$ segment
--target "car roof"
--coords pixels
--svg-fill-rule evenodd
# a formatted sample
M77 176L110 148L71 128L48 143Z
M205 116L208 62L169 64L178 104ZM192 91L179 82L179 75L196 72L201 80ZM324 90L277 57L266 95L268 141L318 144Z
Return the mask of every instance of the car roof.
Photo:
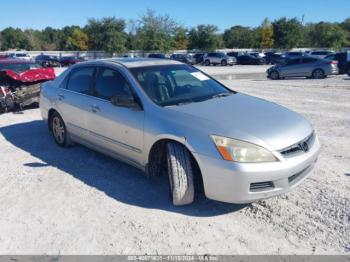
M119 64L124 66L128 68L143 67L153 66L164 65L176 65L183 64L183 63L173 60L167 59L147 58L114 58L110 59L104 59L92 61L94 63L98 63L105 62ZM90 61L86 63L91 63L91 61Z

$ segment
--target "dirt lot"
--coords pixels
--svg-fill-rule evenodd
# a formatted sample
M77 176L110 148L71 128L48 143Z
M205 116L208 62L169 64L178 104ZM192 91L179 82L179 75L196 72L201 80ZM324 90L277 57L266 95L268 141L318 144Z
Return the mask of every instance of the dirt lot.
M299 187L289 194L249 205L238 205L226 204L203 199L189 207L173 207L168 200L168 193L165 179L154 181L147 180L141 172L127 165L77 145L69 150L56 147L41 118L38 109L27 110L20 114L9 113L0 116L0 215L0 253L5 254L173 254L181 253L222 254L321 254L350 253L350 80L342 75L322 80L308 80L302 79L271 81L262 79L250 80L221 80L227 85L236 90L270 100L290 108L302 114L311 121L322 143L322 151L313 174ZM229 68L210 67L205 70L221 79L231 79L223 74L262 74L266 68L255 69L255 67Z

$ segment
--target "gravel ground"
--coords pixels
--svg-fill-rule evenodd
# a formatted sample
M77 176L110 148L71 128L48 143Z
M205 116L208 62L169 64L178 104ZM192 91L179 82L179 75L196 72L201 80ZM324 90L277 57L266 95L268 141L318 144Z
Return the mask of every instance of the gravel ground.
M202 198L190 207L173 207L168 200L166 179L152 181L145 178L141 172L127 165L80 146L67 149L62 149L56 146L41 119L38 109L27 110L21 113L0 114L0 211L0 254L195 254L329 254L350 253L350 80L341 75L322 80L309 80L301 79L274 81L264 80L221 80L228 86L236 90L270 100L290 108L302 114L311 121L322 143L322 151L313 174L301 185L291 193L249 205L237 205L220 203ZM262 74L266 68L244 67L212 67L203 69L221 79L222 74Z

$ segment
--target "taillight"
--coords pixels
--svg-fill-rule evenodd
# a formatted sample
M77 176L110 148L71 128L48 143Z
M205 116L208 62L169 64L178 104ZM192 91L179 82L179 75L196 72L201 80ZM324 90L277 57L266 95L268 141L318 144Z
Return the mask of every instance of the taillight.
M338 61L330 61L325 64L332 64L337 65L338 63Z

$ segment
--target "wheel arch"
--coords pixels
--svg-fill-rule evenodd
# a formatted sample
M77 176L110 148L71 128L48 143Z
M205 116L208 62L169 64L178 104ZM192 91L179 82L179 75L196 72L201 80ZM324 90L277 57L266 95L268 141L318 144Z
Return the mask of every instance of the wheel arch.
M198 172L199 178L202 182L203 180L202 173L200 168L198 159L197 159L195 154L193 154L194 150L187 142L185 137L180 138L172 135L164 136L159 137L154 141L150 147L147 157L146 172L150 177L157 176L161 175L162 167L162 162L166 154L166 143L173 142L178 143L185 147L188 151L190 155L194 165Z
M51 119L54 113L57 112L59 115L59 113L56 109L52 108L48 110L48 122L47 120L49 130L52 131L52 128L50 122L51 124Z

